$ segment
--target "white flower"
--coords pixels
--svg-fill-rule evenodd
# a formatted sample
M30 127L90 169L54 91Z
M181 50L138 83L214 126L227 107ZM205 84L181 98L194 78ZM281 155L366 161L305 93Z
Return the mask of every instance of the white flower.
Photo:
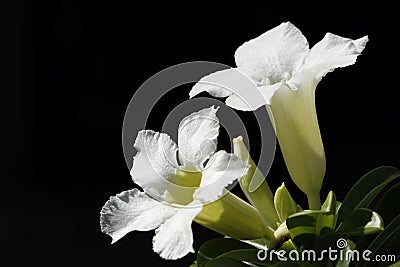
M323 76L337 68L354 64L358 55L363 51L368 40L368 36L354 40L327 33L324 38L310 49L307 40L298 28L288 21L245 43L235 51L235 60L237 67L216 72L202 78L192 89L189 94L191 98L205 90L215 97L228 97L226 103L233 108L240 110L255 110L262 106L270 103L275 91L283 87L288 87L295 92L310 79L314 79L319 82ZM236 86L230 80L241 80L242 73L253 82L246 85L250 88L240 88L243 84ZM245 90L254 90L253 84L260 90L258 95ZM262 101L254 96L263 96ZM243 92L238 96L237 91Z
M307 194L311 208L319 208L319 193L325 172L325 156L317 119L314 99L316 86L323 76L337 68L354 64L358 55L363 51L368 40L367 36L354 40L327 33L324 38L310 49L307 40L300 31L291 22L286 22L270 30L258 37L245 43L236 50L235 57L237 67L213 73L202 78L191 90L190 98L204 91L216 97L228 97L225 102L233 108L240 110L255 110L262 106L266 105L274 125L280 146L291 177L300 189Z
M191 223L203 209L203 204L213 201L222 196L226 186L247 173L248 166L236 156L223 151L215 152L217 139L219 132L219 123L216 113L218 108L211 107L194 113L184 118L178 128L178 145L175 144L167 134L146 130L139 132L134 145L138 152L134 158L131 174L133 181L142 187L145 192L141 192L137 189L123 192L110 199L104 206L101 212L101 230L112 237L114 243L128 233L132 231L146 231L156 229L156 234L153 240L153 250L166 259L175 259L180 258L193 251L193 237L191 227ZM210 219L204 222L209 223Z

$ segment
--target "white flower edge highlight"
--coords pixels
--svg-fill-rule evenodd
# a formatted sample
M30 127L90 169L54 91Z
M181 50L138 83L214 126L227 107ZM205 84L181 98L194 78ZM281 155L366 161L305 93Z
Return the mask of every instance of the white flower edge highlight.
M192 201L184 207L171 206L167 203L168 197L181 193L185 189L170 182L179 169L176 157L176 151L180 148L165 134L147 130L139 132L134 146L138 151L135 157L131 173L134 182L141 186L145 192L141 192L137 189L126 191L121 193L107 201L101 211L100 222L101 230L112 237L112 244L131 231L146 231L156 229L156 234L153 240L153 250L165 259L178 259L193 251L193 236L191 228L191 224L195 217L201 212L203 204L218 199L223 193L225 187L246 174L249 167L236 156L223 151L215 152L216 140L218 136L219 122L216 113L218 108L211 107L191 114L183 119L178 130L179 147L184 146L185 157L191 160L180 160L185 163L190 162L184 168L202 172L200 187L191 192ZM207 141L205 145L206 149L202 149L201 145L196 145L196 142L203 143ZM209 158L206 166L202 167L203 162ZM150 196L157 196L157 200ZM207 154L202 154L203 150Z
M135 230L142 231L147 231L155 229L161 225L168 219L175 215L175 209L170 206L162 204L161 202L156 201L143 192L135 188L131 190L123 192L111 197L104 206L101 211L101 218L100 223L102 232L109 234L112 238L112 242L113 244L128 233Z

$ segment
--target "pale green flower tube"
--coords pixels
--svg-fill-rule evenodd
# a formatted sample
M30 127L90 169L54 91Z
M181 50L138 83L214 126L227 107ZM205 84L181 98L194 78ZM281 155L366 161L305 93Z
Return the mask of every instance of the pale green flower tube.
M277 90L271 100L269 113L274 122L277 138L290 175L294 182L303 192L307 194L310 209L319 209L320 205L319 193L325 173L326 167L326 161L323 144L318 123L315 102L315 91L317 83L316 79L308 79L298 90L294 91L287 87L283 86Z
M266 238L269 240L274 237L274 231L264 223L256 209L229 191L221 198L211 203L204 205L202 210L196 217L194 221L206 227L226 236L242 240L249 240L253 239Z

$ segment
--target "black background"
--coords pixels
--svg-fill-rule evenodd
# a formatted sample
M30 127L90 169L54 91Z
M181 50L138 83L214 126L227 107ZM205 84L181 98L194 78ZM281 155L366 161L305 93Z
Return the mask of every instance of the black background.
M323 79L317 90L317 108L327 159L327 173L322 193L323 197L332 188L341 200L349 188L363 173L382 164L400 167L398 152L400 148L399 130L397 50L395 38L397 17L394 7L383 2L353 1L294 1L229 2L197 1L189 4L123 1L46 1L22 2L14 1L7 6L6 13L4 43L9 44L5 50L6 65L5 80L11 80L11 85L2 89L3 129L3 153L6 159L3 163L1 233L2 266L150 266L188 266L194 259L194 253L178 261L164 261L151 251L152 232L134 232L111 246L109 237L99 231L99 211L110 196L133 187L123 156L121 142L121 131L124 112L135 90L150 76L167 67L187 61L206 60L234 65L233 51L242 43L289 19L298 27L313 45L328 32L351 38L358 38L368 34L371 40L355 65L337 70ZM305 206L305 198L291 183L278 150L277 155L268 179L273 190L284 180L301 204ZM153 113L151 129L158 130L162 117L156 114L166 114L177 104L187 99L187 95L176 95L165 98ZM195 250L205 241L219 235L194 224ZM251 115L239 114L244 118ZM257 135L252 142L257 143Z

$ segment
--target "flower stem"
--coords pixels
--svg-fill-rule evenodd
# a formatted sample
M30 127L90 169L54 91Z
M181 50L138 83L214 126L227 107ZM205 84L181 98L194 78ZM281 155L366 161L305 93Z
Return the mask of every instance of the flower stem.
M313 193L308 193L307 195L309 207L310 210L319 210L321 209L321 205L320 196L319 192L311 192Z

